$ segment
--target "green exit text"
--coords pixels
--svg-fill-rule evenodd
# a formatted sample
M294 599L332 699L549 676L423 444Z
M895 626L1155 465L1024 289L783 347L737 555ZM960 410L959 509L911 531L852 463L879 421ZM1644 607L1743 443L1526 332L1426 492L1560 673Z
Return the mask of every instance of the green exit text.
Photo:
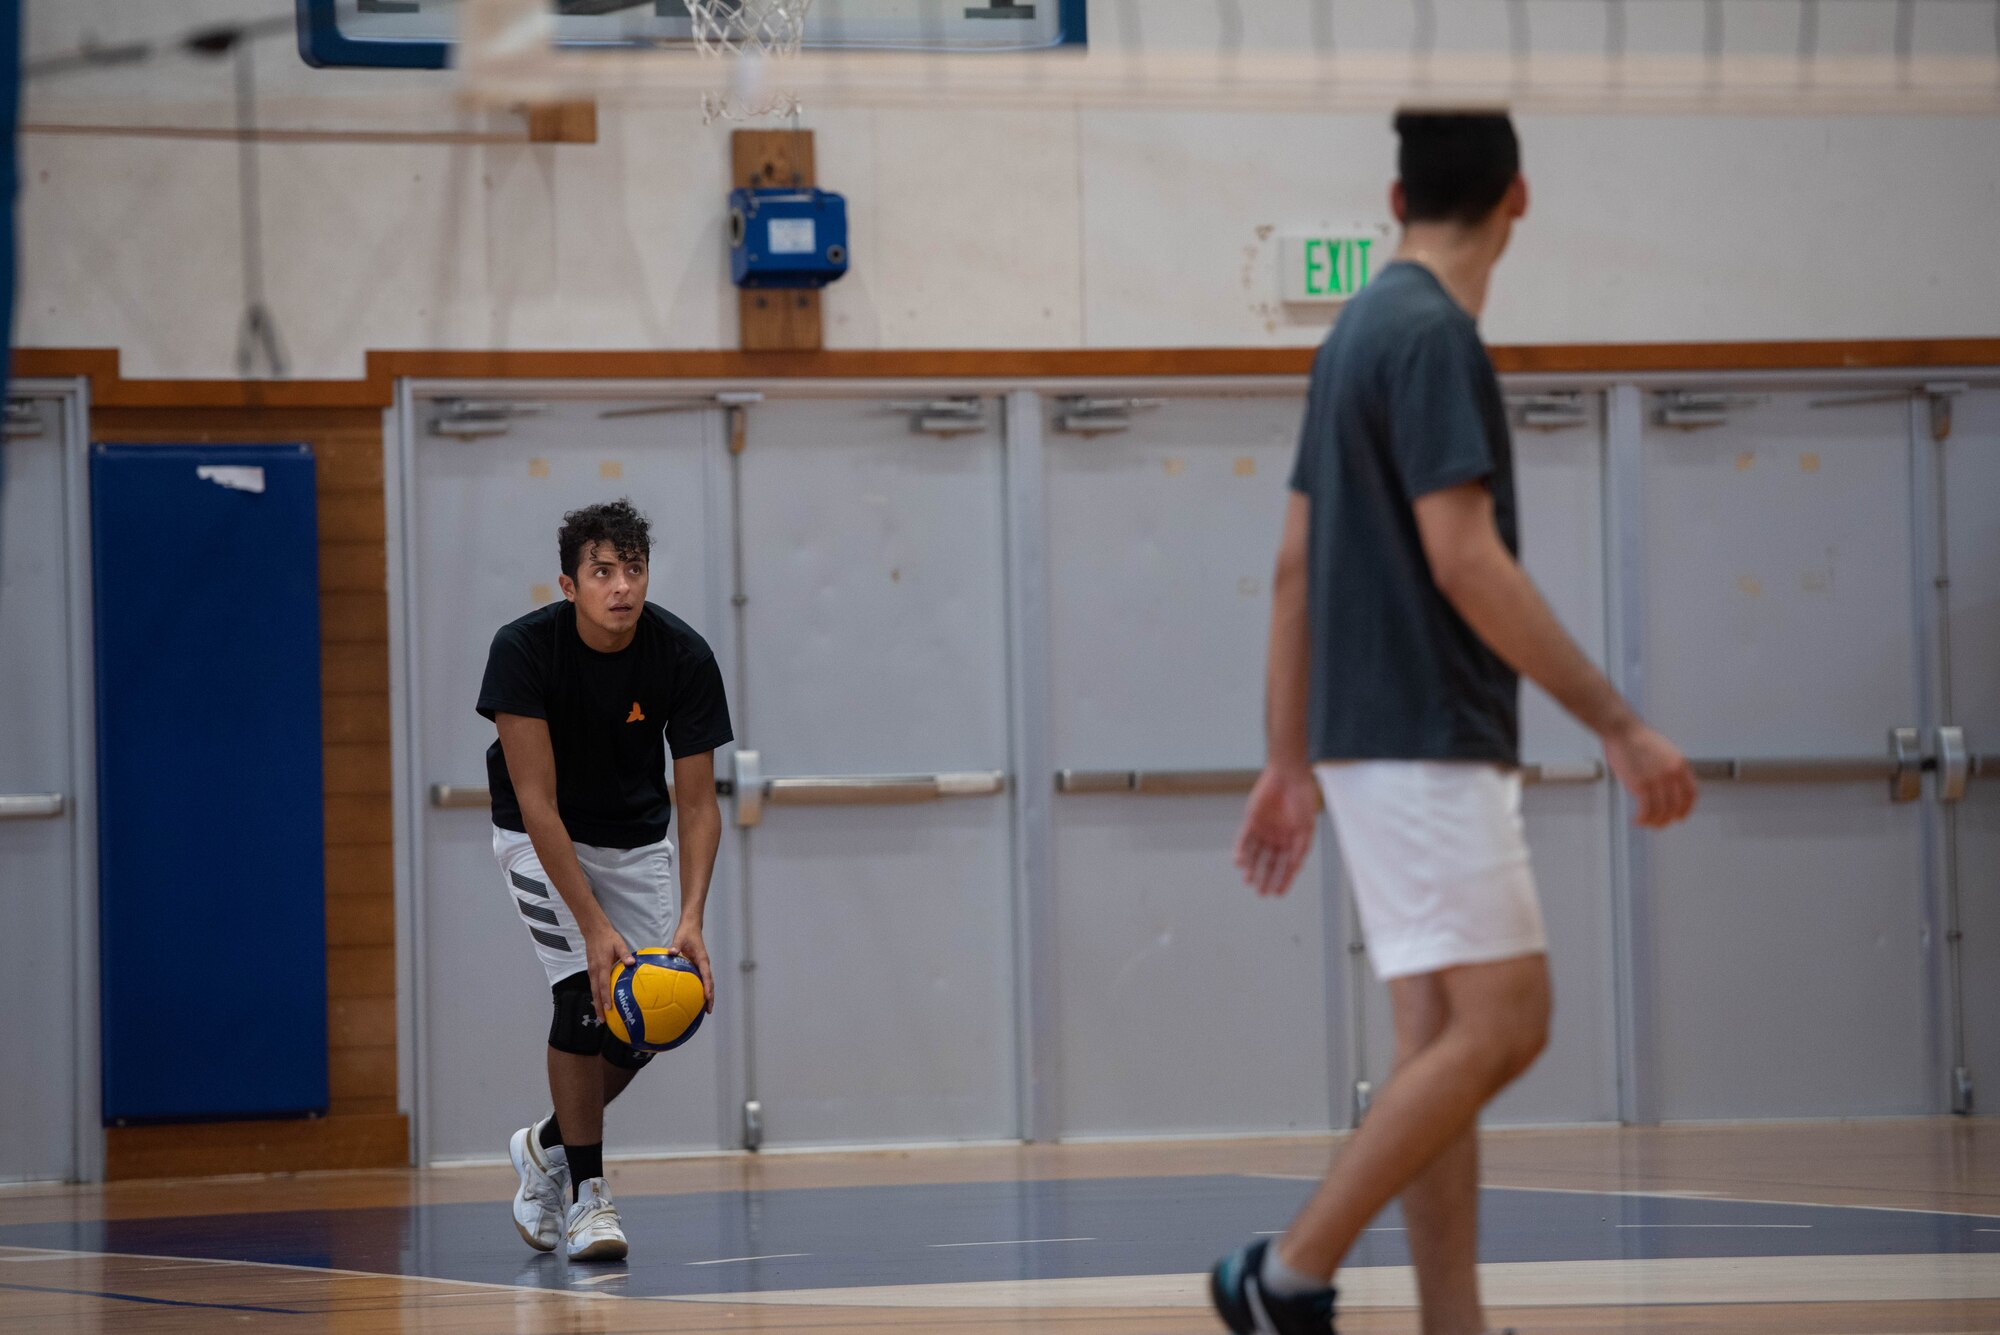
M1343 298L1355 294L1369 281L1371 274L1371 253L1375 239L1366 237L1342 239L1308 237L1303 243L1304 290L1306 297Z

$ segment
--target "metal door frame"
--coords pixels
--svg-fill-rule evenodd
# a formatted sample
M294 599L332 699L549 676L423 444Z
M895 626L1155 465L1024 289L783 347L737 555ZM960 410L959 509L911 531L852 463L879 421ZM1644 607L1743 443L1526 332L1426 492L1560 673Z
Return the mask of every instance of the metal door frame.
M89 383L87 379L23 378L7 383L7 396L57 401L61 415L64 528L64 631L67 660L68 818L71 823L71 876L73 955L70 965L71 1047L75 1057L69 1179L88 1184L104 1180L105 1136L101 1108L100 968L98 939L97 788L94 673L93 574L89 492Z
M424 868L430 788L422 768L419 634L415 622L416 576L410 560L419 539L417 456L422 437L416 411L421 401L458 397L582 401L655 397L689 399L705 397L676 382L397 381L393 406L384 413L384 495L387 556L396 984L398 1107L408 1118L411 1162L427 1166L431 1153L431 1107L424 1074L428 1027ZM716 1097L721 1101L720 1127L729 1127L742 1102L745 1073L741 1068L739 1022L730 1016L716 1022L725 1050ZM712 514L728 515L729 440L726 429L703 432L705 504ZM710 527L706 556L710 600L729 569L730 517ZM731 675L733 697L741 682L735 635L716 635L717 658ZM739 895L723 894L728 928L738 931L743 911ZM736 871L718 861L716 888L732 888ZM724 419L724 405L703 403L698 406Z
M420 1070L422 935L416 912L426 787L416 769L415 643L408 555L414 534L416 400L458 396L582 400L649 398L692 400L747 391L773 400L966 395L994 400L1001 412L1005 600L1013 841L1012 892L1018 1135L1028 1141L1057 1135L1060 1017L1053 1001L1053 814L1047 789L1051 705L1045 401L1065 395L1247 398L1303 394L1304 374L1231 377L748 378L593 380L399 380L384 432L390 617L391 709L394 754L400 1107L411 1114L413 1151L421 1162L427 1125ZM1992 367L1506 374L1507 391L1570 390L1603 395L1602 509L1606 664L1612 682L1642 709L1645 693L1643 440L1648 393L1671 389L1754 391L1909 389L1943 379L2000 387ZM1655 943L1648 869L1651 833L1630 827L1628 799L1614 791L1609 884L1619 1120L1642 1124L1659 1121L1652 1028L1656 995L1648 964ZM1331 970L1354 953L1348 913L1325 914L1329 1009L1346 989ZM1336 1113L1348 1102L1360 1057L1357 1037L1331 1015L1329 1031L1346 1051L1330 1054L1330 1071L1347 1073L1331 1100ZM739 1042L725 1062L724 1103L740 1107L750 1077ZM1920 597L1916 628L1926 673L1935 667L1936 608ZM1322 890L1338 901L1339 859L1326 859ZM1941 1047L1944 993L1933 1000L1933 1047ZM1935 513L1920 513L1918 542L1934 538ZM1917 722L1929 733L1937 721L1927 715Z
M1644 450L1648 393L1672 390L1799 392L1905 391L1910 397L1905 436L1910 534L1910 644L1917 728L1926 745L1938 726L1936 688L1943 612L1931 586L1937 558L1939 507L1927 452L1926 386L1943 381L1984 388L2000 386L1992 368L1911 367L1791 371L1663 372L1604 377L1608 394L1605 515L1608 676L1621 693L1644 715L1646 664L1644 583L1646 546ZM1613 883L1620 1068L1619 1119L1626 1124L1656 1125L1661 1123L1654 1025L1658 1004L1651 962L1656 939L1651 914L1650 848L1656 833L1631 826L1632 801L1621 789L1614 791ZM1950 984L1940 928L1946 909L1940 880L1948 832L1934 777L1919 796L1921 903L1925 908L1926 1034L1934 1071L1941 1073L1934 1112L1950 1106L1942 1091L1950 1074Z

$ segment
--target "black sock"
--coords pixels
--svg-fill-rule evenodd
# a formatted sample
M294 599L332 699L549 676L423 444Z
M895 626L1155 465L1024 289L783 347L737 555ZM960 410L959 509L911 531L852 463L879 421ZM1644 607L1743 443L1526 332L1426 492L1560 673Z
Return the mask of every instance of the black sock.
M577 1194L583 1182L603 1176L603 1145L601 1141L586 1145L566 1144L565 1148L572 1179L573 1199Z
M556 1115L552 1113L542 1127L538 1137L538 1142L543 1149L552 1149L561 1143L561 1133L559 1123Z

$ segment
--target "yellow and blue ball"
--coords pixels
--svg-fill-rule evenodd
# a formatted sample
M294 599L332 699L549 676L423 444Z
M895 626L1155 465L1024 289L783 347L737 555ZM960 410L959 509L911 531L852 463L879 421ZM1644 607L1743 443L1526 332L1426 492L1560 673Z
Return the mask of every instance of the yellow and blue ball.
M660 946L635 950L636 965L615 964L611 978L611 1009L605 1020L613 1035L637 1051L664 1052L683 1044L698 1030L704 1014L705 994L701 977L692 963Z

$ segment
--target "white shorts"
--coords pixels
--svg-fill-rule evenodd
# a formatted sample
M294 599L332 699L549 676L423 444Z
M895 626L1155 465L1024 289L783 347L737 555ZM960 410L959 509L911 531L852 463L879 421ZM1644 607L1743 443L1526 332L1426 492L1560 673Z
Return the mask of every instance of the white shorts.
M1321 764L1315 770L1334 824L1375 972L1384 980L1465 965L1546 952L1546 939L1524 835L1520 772L1489 764L1416 761L1365 761Z
M632 949L667 945L679 915L674 846L669 839L652 845L626 850L575 843L575 851L591 889L610 921ZM517 915L528 931L551 985L587 969L584 941L568 906L545 873L528 835L495 826L491 844Z

